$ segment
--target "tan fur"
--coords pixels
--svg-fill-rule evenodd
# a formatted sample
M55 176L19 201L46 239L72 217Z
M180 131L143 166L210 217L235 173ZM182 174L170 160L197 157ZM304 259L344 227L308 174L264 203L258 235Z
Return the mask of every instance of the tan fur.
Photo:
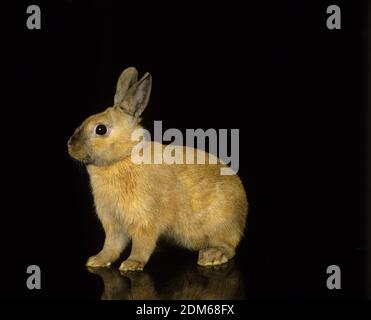
M234 256L236 248L243 234L247 212L247 199L242 183L237 175L220 175L220 168L227 165L221 163L211 164L136 164L131 161L131 149L139 142L131 141L131 133L140 127L139 116L147 104L152 80L148 74L136 83L136 74L130 67L133 79L125 79L125 70L121 76L118 84L123 83L135 83L128 90L126 96L121 90L117 96L123 100L102 113L89 117L76 131L69 141L69 152L72 157L85 163L89 174L97 214L104 228L106 235L105 243L102 251L88 260L87 266L108 266L117 259L130 240L132 244L131 255L120 266L120 270L142 270L150 257L160 236L164 236L174 240L180 245L190 249L199 251L199 265L216 265L226 262ZM109 129L109 135L99 136L93 133L97 124L105 124ZM147 146L152 149L152 155L158 150L162 151L163 145L155 147L157 143L149 142Z

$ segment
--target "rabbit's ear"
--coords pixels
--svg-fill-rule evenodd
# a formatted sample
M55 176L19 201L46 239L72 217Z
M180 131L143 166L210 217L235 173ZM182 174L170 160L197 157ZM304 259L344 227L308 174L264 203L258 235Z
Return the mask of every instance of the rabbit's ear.
M135 117L139 117L146 107L148 103L151 91L152 83L152 78L150 74L146 73L140 80L131 86L127 92L124 99L120 104L120 108L124 110L125 112L130 114Z
M137 82L138 74L138 73L135 67L129 67L122 72L118 80L116 88L116 92L114 98L114 104L121 104L123 101L126 95L128 90L133 84Z

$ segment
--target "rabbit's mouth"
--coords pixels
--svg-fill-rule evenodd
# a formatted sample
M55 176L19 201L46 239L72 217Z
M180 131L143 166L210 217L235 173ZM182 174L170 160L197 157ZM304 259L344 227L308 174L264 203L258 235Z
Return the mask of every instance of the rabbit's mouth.
M82 155L78 153L73 152L69 152L70 157L74 160L80 162L84 163L82 164L87 164L91 163L91 161L90 157L86 156L87 155Z
M86 165L93 163L92 162L90 159L85 157L86 158L83 158L80 160L79 161Z
M74 145L69 144L68 147L68 152L69 154L72 159L85 164L89 164L91 161L91 160L88 154L82 150L81 149L81 148L76 149Z
M70 154L70 158L71 157L73 161L84 164L84 165L88 165L93 163L92 162L91 159L87 157L81 158L74 156Z

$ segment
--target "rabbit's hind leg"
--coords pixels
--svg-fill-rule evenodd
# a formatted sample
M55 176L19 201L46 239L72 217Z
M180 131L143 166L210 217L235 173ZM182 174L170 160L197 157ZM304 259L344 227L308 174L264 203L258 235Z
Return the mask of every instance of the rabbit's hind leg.
M230 250L224 247L212 247L208 248L199 250L198 264L202 266L209 266L220 265L225 263L229 261L235 255L234 250Z
M219 265L227 262L235 256L235 250L241 238L236 234L230 233L228 234L222 233L209 239L207 246L199 251L198 264L202 266L208 266Z

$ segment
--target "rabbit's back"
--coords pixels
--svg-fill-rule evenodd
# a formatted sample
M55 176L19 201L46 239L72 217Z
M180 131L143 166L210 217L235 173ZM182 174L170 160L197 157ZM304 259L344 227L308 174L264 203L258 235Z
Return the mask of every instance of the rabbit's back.
M247 198L242 184L238 176L234 175L220 175L220 168L224 165L218 164L195 164L193 165L179 165L174 167L178 181L182 184L189 202L189 212L179 211L174 227L175 231L179 237L185 241L187 246L197 249L201 248L217 232L227 235L235 232L238 241L243 232L245 225L247 213Z

